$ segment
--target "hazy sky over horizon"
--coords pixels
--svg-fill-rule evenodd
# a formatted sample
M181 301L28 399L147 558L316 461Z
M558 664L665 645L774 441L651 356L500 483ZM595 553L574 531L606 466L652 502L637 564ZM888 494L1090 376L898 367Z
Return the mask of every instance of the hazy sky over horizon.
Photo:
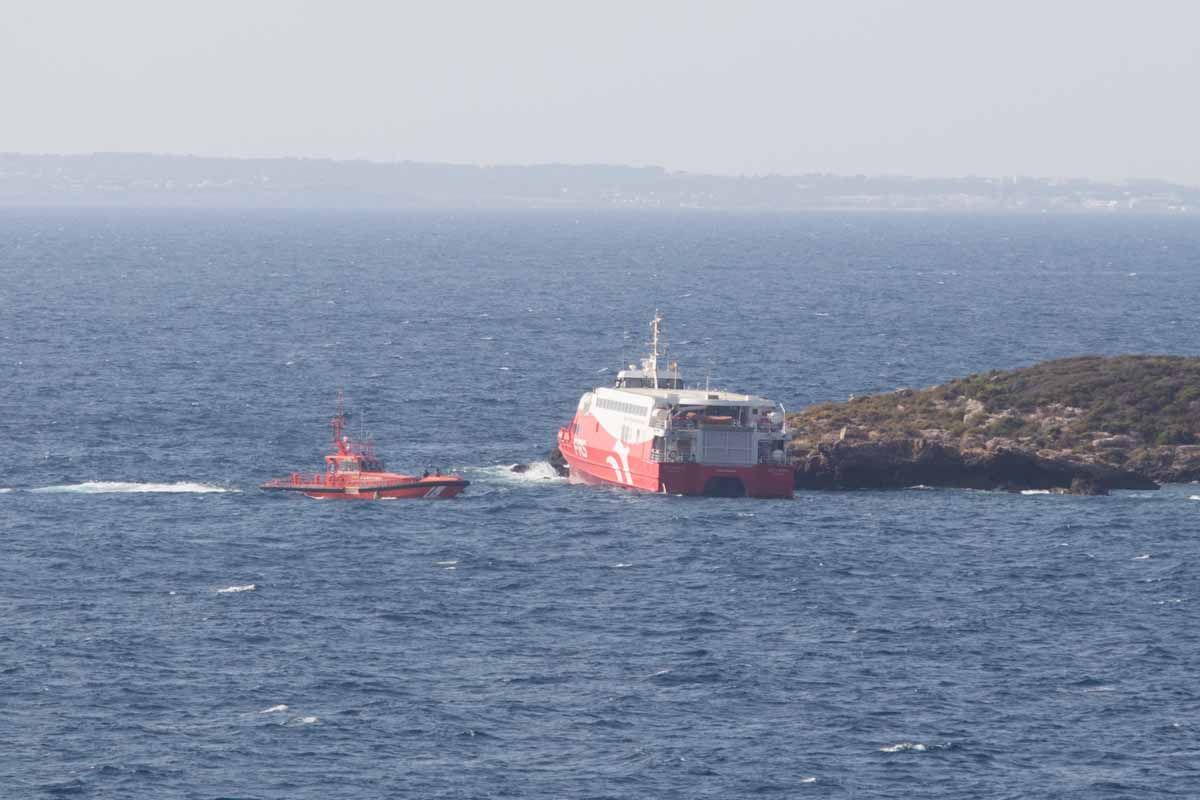
M1010 2L863 0L859 2L594 2L414 3L209 0L201 4L114 0L102 3L43 0L8 7L0 27L0 86L4 100L0 151L35 153L126 151L225 156L298 156L471 163L574 163L653 164L676 170L730 174L830 172L848 174L1083 176L1102 179L1152 177L1199 185L1200 4L1182 0Z

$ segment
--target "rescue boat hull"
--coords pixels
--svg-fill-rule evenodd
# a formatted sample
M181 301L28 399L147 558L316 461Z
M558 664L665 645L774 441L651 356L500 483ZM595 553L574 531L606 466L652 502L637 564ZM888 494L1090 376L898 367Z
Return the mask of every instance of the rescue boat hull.
M262 484L260 488L265 491L294 493L321 500L391 500L414 499L449 499L462 493L469 485L468 481L452 477L436 476L421 478L402 476L392 476L378 481L364 480L344 483L288 478L275 480ZM312 476L319 479L325 476Z

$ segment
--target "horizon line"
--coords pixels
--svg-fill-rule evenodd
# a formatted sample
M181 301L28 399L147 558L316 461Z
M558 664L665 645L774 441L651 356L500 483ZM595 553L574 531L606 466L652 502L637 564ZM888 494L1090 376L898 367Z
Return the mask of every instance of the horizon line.
M170 152L105 150L65 152L37 152L0 150L0 157L39 158L83 158L103 156L138 157L224 161L322 162L336 164L367 164L379 166L398 166L413 165L481 169L520 169L552 167L567 168L602 168L655 171L670 176L728 179L759 179L821 177L879 179L898 179L916 181L958 180L1019 181L1026 180L1048 182L1064 181L1119 185L1135 183L1160 183L1178 187L1200 189L1200 184L1150 176L1114 178L1102 178L1074 175L1002 174L969 173L963 174L918 175L901 173L776 172L760 173L728 173L682 170L651 164L627 164L608 162L471 162L404 160L382 160L370 158L343 158L327 156L301 156L283 155L261 156L239 155L210 155Z

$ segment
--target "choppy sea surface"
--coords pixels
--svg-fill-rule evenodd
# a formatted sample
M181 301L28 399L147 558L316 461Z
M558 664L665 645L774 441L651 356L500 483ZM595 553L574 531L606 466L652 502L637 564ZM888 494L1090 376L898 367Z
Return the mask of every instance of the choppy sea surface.
M1088 498L933 490L797 494L793 501L692 499L569 486L539 463L582 392L640 353L654 308L664 311L673 354L694 380L764 393L791 407L1081 353L1200 353L1200 224L1186 219L1046 216L380 213L2 211L0 228L0 797L267 798L1195 797L1200 791L1200 485ZM260 481L320 463L336 389L345 388L356 430L369 430L394 469L456 468L473 482L466 496L446 502L326 503L259 493ZM505 467L535 461L524 476Z

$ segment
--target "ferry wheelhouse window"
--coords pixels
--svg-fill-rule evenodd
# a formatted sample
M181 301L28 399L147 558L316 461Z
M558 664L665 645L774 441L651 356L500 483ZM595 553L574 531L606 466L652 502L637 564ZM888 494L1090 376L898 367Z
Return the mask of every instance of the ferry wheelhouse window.
M597 404L602 408L625 414L639 416L644 416L646 409L638 404L605 399L601 399Z

